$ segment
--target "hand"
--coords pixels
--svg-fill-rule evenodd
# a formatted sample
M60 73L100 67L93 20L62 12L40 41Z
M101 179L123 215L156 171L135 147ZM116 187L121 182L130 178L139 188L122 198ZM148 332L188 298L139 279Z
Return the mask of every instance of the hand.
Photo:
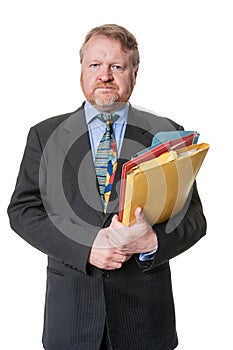
M153 250L157 247L157 237L151 226L145 218L145 217L140 207L135 210L136 223L129 227L124 225L118 220L118 216L116 214L113 218L110 226L99 231L93 244L88 261L93 265L103 269L107 269L108 270L121 268L123 263L131 258L132 254L149 252Z
M127 254L122 252L118 249L112 245L110 238L114 231L108 227L107 228L101 229L98 233L91 249L88 261L93 265L97 267L102 269L109 270L120 269L123 263L131 258L132 255Z
M114 233L110 236L111 240L111 244L117 247L121 253L129 254L130 255L140 253L144 253L152 251L156 248L158 244L157 237L154 231L149 223L146 219L140 207L135 210L135 215L136 221L133 225L129 227L122 224L118 219L117 215L114 216L111 223L110 228L112 228Z

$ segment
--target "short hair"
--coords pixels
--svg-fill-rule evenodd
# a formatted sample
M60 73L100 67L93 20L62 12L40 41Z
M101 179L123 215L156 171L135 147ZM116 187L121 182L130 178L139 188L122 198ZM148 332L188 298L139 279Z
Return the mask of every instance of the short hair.
M80 63L82 63L83 59L83 50L86 43L93 37L98 35L102 35L118 40L121 44L123 49L133 50L133 66L138 68L140 60L139 55L138 44L136 39L134 35L131 33L125 28L121 26L114 24L104 24L106 25L99 26L92 29L88 32L82 45L79 52L80 56Z

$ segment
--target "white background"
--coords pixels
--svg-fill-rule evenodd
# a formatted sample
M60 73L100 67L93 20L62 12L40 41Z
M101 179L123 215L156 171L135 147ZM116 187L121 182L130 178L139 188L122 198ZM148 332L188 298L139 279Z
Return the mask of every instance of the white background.
M10 0L1 2L0 14L1 50L0 78L1 90L1 213L1 269L0 306L1 328L0 347L4 350L42 350L41 340L46 272L46 256L30 246L10 230L6 209L13 191L29 128L36 123L49 117L75 110L83 100L79 82L80 70L78 52L86 32L92 27L106 23L116 23L127 27L138 39L141 56L141 64L136 86L131 99L133 104L148 108L159 114L173 119L188 129L198 130L201 134L200 141L211 143L211 148L198 176L198 185L208 223L207 236L191 249L171 261L180 350L233 349L232 332L232 234L232 177L230 168L232 160L231 131L232 123L233 62L232 41L233 27L231 1L222 0L170 1L114 1L34 0Z

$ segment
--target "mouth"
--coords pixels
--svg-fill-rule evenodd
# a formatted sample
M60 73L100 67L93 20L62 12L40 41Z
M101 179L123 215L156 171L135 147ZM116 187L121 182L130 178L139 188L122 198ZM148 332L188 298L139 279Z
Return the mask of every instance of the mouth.
M99 86L101 87L97 87L96 90L105 90L110 91L111 90L115 90L115 88L110 86Z
M116 86L112 84L108 83L103 83L101 84L102 83L98 84L95 86L95 89L111 90L115 90L116 88Z

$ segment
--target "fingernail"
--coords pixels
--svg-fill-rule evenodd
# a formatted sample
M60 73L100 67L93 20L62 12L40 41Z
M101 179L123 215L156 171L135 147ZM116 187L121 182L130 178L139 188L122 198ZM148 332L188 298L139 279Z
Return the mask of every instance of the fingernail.
M142 209L140 208L142 207L138 207L137 210L138 214L141 214Z

